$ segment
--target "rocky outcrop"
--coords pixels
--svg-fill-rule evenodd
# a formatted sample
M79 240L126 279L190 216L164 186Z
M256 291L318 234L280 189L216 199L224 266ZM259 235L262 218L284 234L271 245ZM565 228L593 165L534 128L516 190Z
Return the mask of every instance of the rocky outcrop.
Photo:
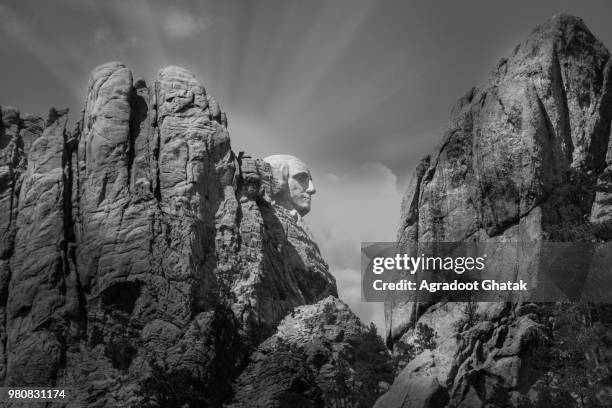
M3 211L0 268L0 385L68 386L71 392L66 406L219 406L233 399L238 405L244 396L268 401L268 386L295 377L284 366L256 375L260 382L248 385L243 379L256 372L264 348L273 362L289 358L306 371L312 366L310 348L320 345L327 350L324 375L315 370L308 374L314 379L332 377L350 365L352 378L364 376L370 365L346 351L369 339L371 344L381 344L337 298L336 282L302 221L269 200L273 174L268 163L241 154L237 157L231 149L226 114L190 72L178 67L163 68L150 86L142 78L134 81L130 69L117 61L97 67L91 75L83 115L73 131L67 129L68 112L51 109L47 121L3 107L0 133L0 205ZM318 406L330 404L334 385L319 379L306 390ZM297 345L293 334L318 315L325 309L325 326L302 335ZM316 310L314 318L304 310ZM366 398L379 393L376 387ZM291 390L296 399L301 391Z
M535 249L540 241L609 240L604 227L611 217L609 190L610 156L610 123L612 119L612 62L608 50L590 32L579 18L559 14L536 29L506 57L501 59L482 86L471 89L453 108L448 129L436 153L423 159L414 174L403 200L398 240L401 247L413 242L450 241L487 241L532 242ZM409 361L387 394L378 401L377 407L431 407L446 406L469 407L516 406L548 370L534 370L531 356L539 345L552 339L554 318L536 305L512 304L485 303L474 305L447 303L434 299L421 304L409 299L386 304L387 343L398 354L409 348ZM434 328L426 348L420 345L419 327ZM518 271L521 278L529 279L534 270Z
M356 317L342 301L330 296L317 304L298 307L281 322L276 333L261 344L251 358L249 364L236 381L235 386L237 391L229 407L346 406L371 406L380 392L380 382L393 380L388 356L373 327L369 329L363 326Z

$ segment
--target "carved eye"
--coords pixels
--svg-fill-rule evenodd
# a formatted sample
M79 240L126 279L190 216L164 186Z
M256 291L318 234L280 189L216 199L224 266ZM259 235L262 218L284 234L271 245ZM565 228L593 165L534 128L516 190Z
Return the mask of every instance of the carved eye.
M306 183L310 180L310 176L309 174L305 172L301 172L294 175L293 178L301 184Z

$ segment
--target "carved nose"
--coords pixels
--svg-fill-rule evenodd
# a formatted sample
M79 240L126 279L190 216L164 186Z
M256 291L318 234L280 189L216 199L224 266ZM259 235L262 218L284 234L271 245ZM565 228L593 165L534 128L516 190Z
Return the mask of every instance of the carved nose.
M316 188L315 188L313 183L310 179L308 187L306 191L306 193L307 193L311 195L316 193Z

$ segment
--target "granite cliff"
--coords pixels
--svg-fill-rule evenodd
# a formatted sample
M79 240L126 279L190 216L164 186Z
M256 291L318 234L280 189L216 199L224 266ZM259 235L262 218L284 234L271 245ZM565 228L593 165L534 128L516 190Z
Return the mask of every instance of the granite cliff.
M134 80L127 66L114 62L97 67L91 75L83 114L73 130L67 129L68 111L51 109L46 120L6 107L1 107L0 138L0 209L2 216L0 263L0 385L66 386L70 397L67 406L178 406L334 406L340 401L370 407L379 393L379 381L389 380L390 370L382 341L337 298L336 282L301 219L271 201L270 195L275 182L268 162L231 151L226 114L190 72L178 67L163 68L150 86L142 79ZM379 357L376 362L355 351L365 347Z
M612 149L609 130L612 117L612 63L609 52L578 18L559 14L536 29L495 66L485 83L468 91L452 110L448 129L435 153L423 159L415 172L403 200L398 238L399 246L414 242L450 241L527 242L558 241L606 242L610 240ZM385 304L387 345L393 349L401 369L390 390L377 401L376 407L453 407L564 406L588 407L610 406L612 397L610 346L610 311L605 305L538 304L517 302L468 304L432 300L420 303L408 300ZM527 280L533 270L520 271Z

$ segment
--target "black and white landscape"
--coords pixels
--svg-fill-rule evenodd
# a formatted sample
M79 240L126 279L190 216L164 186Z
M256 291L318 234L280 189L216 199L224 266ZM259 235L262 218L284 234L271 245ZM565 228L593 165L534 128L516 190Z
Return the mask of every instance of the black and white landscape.
M541 242L608 243L612 238L612 78L610 6L604 3L579 4L497 5L468 2L463 6L401 2L189 2L170 4L155 1L61 2L7 2L0 4L0 47L3 57L0 82L0 387L51 387L65 389L68 397L47 406L138 407L607 407L612 405L612 308L603 303L448 302L443 298L376 303L360 302L359 241L398 240L399 246L435 242L532 242L532 257L539 260ZM516 278L531 280L539 271L523 267ZM589 254L605 264L606 252ZM12 400L14 407L34 404Z

